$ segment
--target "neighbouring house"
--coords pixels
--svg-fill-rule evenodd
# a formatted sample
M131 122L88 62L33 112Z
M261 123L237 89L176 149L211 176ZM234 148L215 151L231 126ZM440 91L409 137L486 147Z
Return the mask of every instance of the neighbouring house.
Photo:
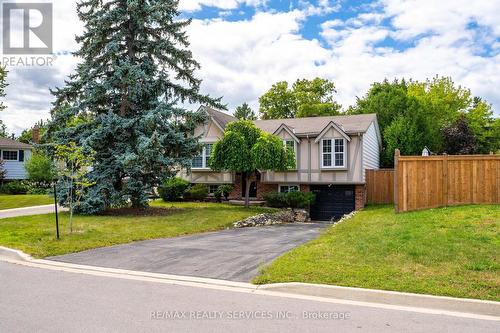
M0 138L0 158L4 160L4 166L7 172L5 180L22 180L27 178L27 174L24 165L24 161L30 157L32 152L33 146L12 139L6 138Z
M366 199L365 180L365 169L379 169L379 154L381 146L381 139L376 114L366 114L364 115L350 115L288 119L260 120L254 121L255 125L263 131L276 135L283 139L284 144L294 149L297 160L296 169L285 172L262 171L251 183L250 197L255 200L261 200L266 192L313 191L316 195L316 201L310 212L314 220L328 220L364 207ZM234 184L234 190L230 195L230 199L242 199L245 185L240 174L214 172L207 166L213 144L223 136L224 128L229 122L236 121L235 117L202 105L201 110L207 112L209 120L203 125L198 127L195 132L204 146L202 153L193 159L191 171L182 170L180 176L192 183L208 184L210 193L214 192L220 184Z

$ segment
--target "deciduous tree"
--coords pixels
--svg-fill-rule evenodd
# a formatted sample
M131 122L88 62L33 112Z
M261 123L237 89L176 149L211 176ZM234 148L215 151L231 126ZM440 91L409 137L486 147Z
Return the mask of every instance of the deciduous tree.
M311 80L303 79L297 80L289 89L287 81L278 82L271 87L259 100L262 119L274 119L304 117L327 116L338 115L342 106L333 99L336 92L334 82L320 78L316 78Z
M282 140L276 136L265 133L260 130L250 121L244 120L230 123L226 126L223 138L215 143L209 162L210 167L214 170L219 171L228 171L237 173L241 173L246 182L245 195L245 206L249 207L250 180L260 170L286 170L295 167L295 159L293 151L286 148Z
M465 114L463 114L454 122L446 126L442 129L442 133L444 144L443 148L446 153L454 155L472 154L476 152L477 150L476 138L473 133L469 125Z

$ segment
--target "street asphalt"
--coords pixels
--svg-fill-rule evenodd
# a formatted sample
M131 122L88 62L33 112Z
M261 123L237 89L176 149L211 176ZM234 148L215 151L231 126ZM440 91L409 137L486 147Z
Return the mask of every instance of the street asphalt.
M181 285L68 272L60 270L38 268L4 262L0 262L0 332L296 332L483 332L500 332L500 322L408 311L291 298Z
M50 260L79 264L150 272L221 279L235 281L248 282L258 274L263 265L270 263L275 258L301 244L317 237L321 231L328 224L312 223L310 224L291 224L263 227L232 229L215 232L172 238L143 241L120 245L94 249L78 253L46 258Z

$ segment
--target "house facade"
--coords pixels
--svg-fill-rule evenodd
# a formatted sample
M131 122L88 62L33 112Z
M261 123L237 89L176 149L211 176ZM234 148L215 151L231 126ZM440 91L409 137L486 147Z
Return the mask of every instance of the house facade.
M255 125L262 130L282 138L284 144L294 150L297 161L295 169L284 172L263 171L252 181L250 196L254 199L261 200L266 192L311 191L316 194L316 201L311 210L311 218L319 220L328 220L333 217L339 217L346 213L363 207L365 203L365 169L379 169L379 156L381 141L376 114L350 115L288 119L260 120L254 121ZM224 129L227 123L238 120L230 115L204 106L200 109L207 112L209 120L197 129L196 134L204 145L202 154L193 159L191 171L185 170L181 172L181 177L193 183L207 184L212 192L221 184L234 184L234 189L230 196L231 199L242 199L245 186L240 174L213 172L207 165L213 144L223 136Z
M4 162L4 166L7 172L5 180L22 180L27 178L27 174L24 165L24 161L30 158L32 151L33 147L31 145L20 142L12 139L6 138L0 138L0 157Z

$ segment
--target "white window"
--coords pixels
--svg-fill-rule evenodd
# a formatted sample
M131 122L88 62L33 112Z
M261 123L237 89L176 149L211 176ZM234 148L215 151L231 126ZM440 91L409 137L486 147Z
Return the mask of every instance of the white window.
M279 185L279 192L281 193L296 192L300 191L300 189L299 185Z
M209 194L213 195L218 189L219 185L209 185Z
M296 142L293 140L284 140L284 144L287 149L291 149L294 153L296 156Z
M334 163L335 167L345 167L345 139L335 139L334 142L335 142L334 153Z
M2 159L8 161L18 161L18 151L12 150L3 150L2 153Z
M322 167L327 168L333 168L346 167L346 140L342 138L336 139L323 139L322 142L321 153L322 151Z
M205 145L202 150L201 154L193 158L192 163L192 168L209 168L209 164L208 162L210 158L211 153L213 144L205 144Z

